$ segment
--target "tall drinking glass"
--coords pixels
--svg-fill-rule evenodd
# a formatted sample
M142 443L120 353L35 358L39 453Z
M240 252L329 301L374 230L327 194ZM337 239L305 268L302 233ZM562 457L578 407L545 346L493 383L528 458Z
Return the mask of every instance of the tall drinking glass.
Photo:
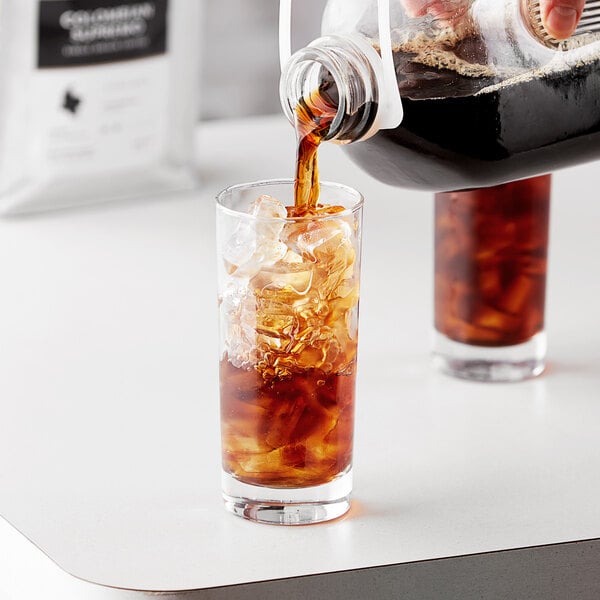
M435 322L434 361L443 372L459 377L483 381L520 381L540 374L545 368L546 340L544 321L551 176L545 175L493 187L435 194Z
M294 182L286 180L242 184L225 189L217 198L217 228L220 326L220 386L222 450L222 488L226 508L237 515L260 522L280 524L307 524L334 519L349 510L352 485L352 463L360 266L362 198L356 190L337 184L321 182L320 201L328 205L302 217L289 217L286 207L293 205Z

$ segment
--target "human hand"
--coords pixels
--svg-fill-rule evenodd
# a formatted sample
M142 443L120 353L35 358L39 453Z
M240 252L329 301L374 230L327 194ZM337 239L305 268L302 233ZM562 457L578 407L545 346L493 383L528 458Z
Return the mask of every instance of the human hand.
M466 13L471 3L471 0L402 0L402 3L410 17L421 17L429 14L439 19L451 21L461 16Z
M566 39L575 31L585 4L585 0L540 0L542 23L548 34L557 39ZM439 19L451 22L465 14L469 8L472 0L401 0L408 14L413 17L420 17L429 14Z
M542 23L547 33L556 39L566 39L572 35L576 28L584 8L585 0L540 0Z

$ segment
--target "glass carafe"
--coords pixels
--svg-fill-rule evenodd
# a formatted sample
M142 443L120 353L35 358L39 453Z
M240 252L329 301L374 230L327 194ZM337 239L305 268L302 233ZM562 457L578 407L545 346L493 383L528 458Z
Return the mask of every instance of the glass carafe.
M402 122L390 124L385 113L389 92L381 85L377 62L364 46L380 50L378 0L328 0L323 17L322 37L296 53L283 69L281 89L282 105L291 120L295 105L308 90L307 82L310 74L312 88L324 82L335 90L340 103L338 118L329 135L330 140L348 144L346 149L352 159L377 179L398 186L443 191L494 185L543 173L600 157L600 36L595 33L598 1L588 0L577 34L566 42L558 42L546 34L541 23L536 0L451 0L444 2L445 14L406 10L406 5L432 4L418 0L390 0L390 33L395 74L404 112ZM373 114L373 105L380 109Z

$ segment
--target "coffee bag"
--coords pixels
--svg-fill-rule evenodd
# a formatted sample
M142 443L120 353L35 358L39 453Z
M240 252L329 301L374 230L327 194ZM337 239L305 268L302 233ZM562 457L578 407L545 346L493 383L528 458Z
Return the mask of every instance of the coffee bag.
M25 212L151 194L192 187L195 182L193 163L193 137L198 101L200 2L196 0L3 0L0 15L0 213Z

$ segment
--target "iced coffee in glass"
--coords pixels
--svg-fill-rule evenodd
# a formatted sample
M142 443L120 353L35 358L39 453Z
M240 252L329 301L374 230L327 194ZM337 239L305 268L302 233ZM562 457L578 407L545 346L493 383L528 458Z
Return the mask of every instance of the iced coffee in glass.
M352 462L358 321L362 202L361 194L343 185L320 183L320 202L313 210L297 215L294 208L294 180L259 182L234 186L223 191L217 198L217 225L220 331L220 382L223 494L228 511L255 521L279 524L307 524L334 519L348 511L352 486Z
M544 323L551 175L546 175L487 188L435 194L435 322L434 361L442 371L459 377L483 381L518 381L538 375L544 370L546 349Z

